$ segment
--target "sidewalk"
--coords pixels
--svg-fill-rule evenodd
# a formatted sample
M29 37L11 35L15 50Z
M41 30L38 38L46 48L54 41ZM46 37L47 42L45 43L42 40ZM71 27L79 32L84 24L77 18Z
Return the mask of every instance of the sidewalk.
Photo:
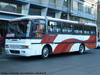
M0 61L3 59L7 58L6 57L5 49L3 47L2 49L2 53L0 53Z
M1 51L0 56L3 56L1 55L5 52L5 48L2 48L2 53Z

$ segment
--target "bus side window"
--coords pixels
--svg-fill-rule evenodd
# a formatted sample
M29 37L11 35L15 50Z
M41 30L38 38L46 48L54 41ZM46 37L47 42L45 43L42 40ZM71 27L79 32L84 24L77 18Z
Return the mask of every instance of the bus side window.
M96 34L96 27L91 27L91 34L94 35Z
M76 26L75 24L74 29L74 33L78 33L78 29L79 29L77 24Z
M73 25L72 24L68 24L68 33L72 33L73 27Z
M83 32L82 25L74 25L74 33L78 34L82 34Z
M83 32L83 26L81 24L79 27L79 34L82 34Z
M72 25L68 23L63 23L62 26L62 32L65 33L72 33L73 25Z
M60 22L50 21L48 23L48 32L54 33L58 33L61 32L61 23Z
M62 32L64 33L68 33L68 24L67 23L63 23L62 26Z
M84 34L90 34L90 27L88 26L84 26Z

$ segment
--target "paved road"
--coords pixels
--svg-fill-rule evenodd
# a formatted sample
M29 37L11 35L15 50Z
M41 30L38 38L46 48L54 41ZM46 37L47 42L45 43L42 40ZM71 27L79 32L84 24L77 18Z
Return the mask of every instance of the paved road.
M42 59L37 56L38 57L26 57L12 56L8 56L3 53L2 57L1 55L0 58L0 75L100 75L100 49L94 49L92 50L90 51L92 52L87 52L81 55L77 53L71 53L59 54L50 56L46 59ZM39 73L41 74L38 74Z

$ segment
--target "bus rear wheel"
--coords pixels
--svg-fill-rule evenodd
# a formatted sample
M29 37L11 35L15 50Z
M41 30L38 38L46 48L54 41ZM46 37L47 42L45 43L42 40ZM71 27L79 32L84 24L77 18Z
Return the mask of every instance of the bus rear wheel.
M81 44L79 48L79 54L83 54L85 52L85 48L83 44Z
M48 47L44 47L42 51L42 53L41 57L43 58L47 58L49 55L49 51Z

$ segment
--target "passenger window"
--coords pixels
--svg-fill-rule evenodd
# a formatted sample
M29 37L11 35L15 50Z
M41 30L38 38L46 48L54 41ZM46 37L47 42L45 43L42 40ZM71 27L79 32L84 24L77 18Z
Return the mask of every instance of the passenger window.
M51 21L47 22L49 23L48 26L48 32L55 33L53 32L57 33L61 32L61 23L59 22Z
M72 33L73 25L67 23L63 23L62 26L62 32L65 33Z
M63 23L62 26L62 32L64 33L68 33L68 24L67 23Z
M90 27L88 26L84 26L84 34L90 34Z
M77 34L82 34L83 32L82 26L80 25L74 25L74 33Z
M94 35L96 34L96 27L91 27L91 34Z

